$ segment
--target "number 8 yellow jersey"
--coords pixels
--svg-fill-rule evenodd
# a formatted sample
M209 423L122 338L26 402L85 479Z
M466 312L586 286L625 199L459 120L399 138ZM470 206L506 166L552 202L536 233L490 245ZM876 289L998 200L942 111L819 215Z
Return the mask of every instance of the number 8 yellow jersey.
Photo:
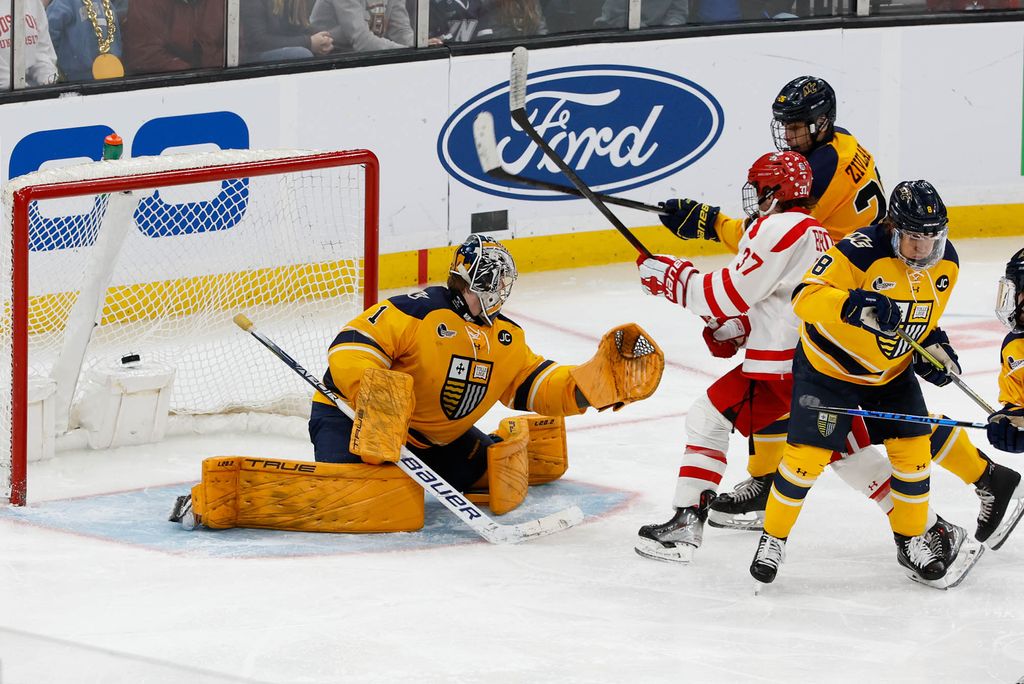
M880 335L842 321L841 312L851 289L862 289L881 293L898 304L902 318L899 328L917 341L921 341L937 326L958 277L958 258L951 242L947 241L944 256L935 267L920 271L910 268L894 253L889 232L884 225L875 225L852 233L822 255L793 292L793 308L801 322L801 346L812 366L825 375L858 385L884 385L908 368L912 357L910 346L898 337Z

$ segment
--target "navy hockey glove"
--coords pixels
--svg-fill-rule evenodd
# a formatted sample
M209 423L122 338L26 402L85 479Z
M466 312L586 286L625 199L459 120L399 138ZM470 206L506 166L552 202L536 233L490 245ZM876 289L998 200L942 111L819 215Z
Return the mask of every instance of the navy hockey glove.
M841 319L848 324L866 328L874 332L891 333L897 328L902 319L902 314L897 304L884 295L866 290L860 289L852 289L841 310Z
M662 223L681 239L704 239L714 241L720 241L714 226L720 209L707 204L699 203L689 199L670 199L660 204L666 213L658 215Z
M944 366L944 370L940 370L918 353L914 351L913 360L913 371L924 380L941 387L947 385L952 381L951 374L960 375L962 370L958 362L958 357L951 345L945 332L936 327L921 343L922 347Z
M1018 424L1024 424L1024 408L1015 407L1008 405L999 411L988 416L987 435L992 446L1002 451L1012 453L1024 453L1024 428L1018 427Z

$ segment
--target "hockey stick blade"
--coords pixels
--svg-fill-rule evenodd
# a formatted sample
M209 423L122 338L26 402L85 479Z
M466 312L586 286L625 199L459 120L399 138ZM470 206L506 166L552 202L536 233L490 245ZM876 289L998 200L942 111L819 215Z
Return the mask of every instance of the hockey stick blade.
M548 144L533 126L525 109L528 56L526 48L520 46L513 50L511 61L509 102L512 120L524 131L550 161L554 163L576 189L598 209L612 225L644 258L652 258L652 253L640 241L607 207L567 164L563 158Z
M487 541L498 544L513 544L554 533L571 527L582 521L584 517L581 509L576 505L536 520L512 525L499 524L466 499L418 457L403 446L400 458L396 465L427 492ZM251 320L240 312L233 319L236 325L247 332L315 389L332 401L336 407L352 419L352 410L342 400L275 343L256 329Z
M828 406L822 405L817 397L810 395L802 395L798 400L800 407L836 415L845 415L892 421L907 422L954 427L961 427L987 430L987 424L983 422L969 421L963 421L942 417L922 416L918 415Z
M547 190L586 199L582 192L573 187L513 174L502 168L494 130L494 120L491 112L481 112L474 120L473 129L475 146L482 169L493 178L516 184ZM651 205L633 200L595 192L595 196L605 203L657 214L664 214L666 210L662 207Z

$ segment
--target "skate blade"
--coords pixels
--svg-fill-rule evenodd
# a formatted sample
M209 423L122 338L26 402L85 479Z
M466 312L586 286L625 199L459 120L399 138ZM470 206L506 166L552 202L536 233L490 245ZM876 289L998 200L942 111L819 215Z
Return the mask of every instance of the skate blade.
M993 550L998 550L1005 542L1008 537L1014 530L1024 515L1024 499L1013 499L1015 503L1013 510L1009 510L1004 514L1004 518L999 526L986 541L986 545Z
M973 539L967 539L962 544L956 558L943 577L937 580L927 580L912 572L908 572L908 577L915 582L940 590L947 590L960 585L983 554L986 547Z
M730 514L709 510L707 522L710 526L721 529L731 529L762 532L763 530L764 511L760 511L743 514Z
M650 559L665 562L680 564L691 564L696 547L688 544L681 544L677 546L667 547L656 541L640 537L635 545L634 549L639 556Z

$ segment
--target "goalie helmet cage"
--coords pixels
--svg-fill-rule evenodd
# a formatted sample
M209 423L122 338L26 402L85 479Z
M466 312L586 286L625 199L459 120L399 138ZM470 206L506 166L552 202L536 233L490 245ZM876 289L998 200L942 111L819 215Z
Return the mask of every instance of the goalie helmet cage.
M54 385L57 434L76 427L75 406L89 372L115 364L127 353L174 368L171 414L198 415L250 412L297 414L308 411L311 389L233 325L232 316L245 311L286 344L298 361L313 369L324 368L327 347L344 322L377 301L379 163L371 151L226 150L95 162L40 171L13 179L3 190L3 219L12 230L0 244L0 420L10 439L0 438L0 498L18 506L26 503L30 378Z

